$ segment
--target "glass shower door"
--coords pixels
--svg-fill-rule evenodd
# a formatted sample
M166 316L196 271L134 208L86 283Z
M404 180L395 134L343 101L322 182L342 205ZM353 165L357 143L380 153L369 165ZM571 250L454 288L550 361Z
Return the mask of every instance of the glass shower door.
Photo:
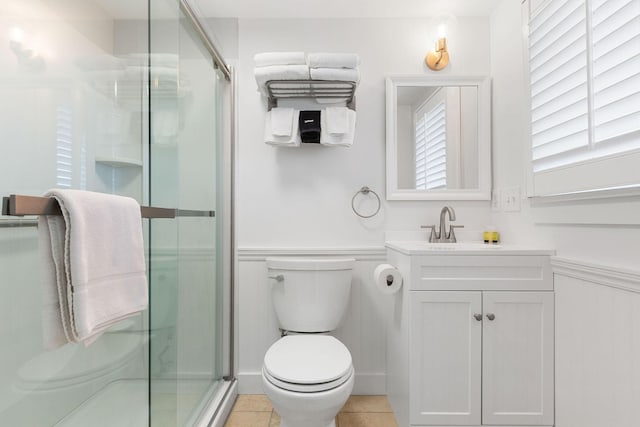
M0 197L12 194L39 196L51 188L85 190L129 196L146 205L142 183L146 180L142 154L146 143L145 122L147 115L144 91L146 85L137 60L147 55L147 0L129 0L126 8L115 8L112 1L90 0L43 1L39 0L2 0L0 6ZM43 346L43 339L51 319L43 314L41 272L47 271L38 251L41 247L36 217L3 217L0 222L0 426L22 427L143 426L148 424L147 338L146 313L124 320L113 326L89 346L69 343L54 349Z
M222 381L222 223L220 214L212 217L184 216L171 220L152 220L150 226L150 384L151 426L192 425ZM175 206L181 209L222 212L221 151L222 143L221 104L224 81L214 67L211 56L175 1L151 2L150 19L150 139L149 154L150 176L149 189L150 203L155 206Z

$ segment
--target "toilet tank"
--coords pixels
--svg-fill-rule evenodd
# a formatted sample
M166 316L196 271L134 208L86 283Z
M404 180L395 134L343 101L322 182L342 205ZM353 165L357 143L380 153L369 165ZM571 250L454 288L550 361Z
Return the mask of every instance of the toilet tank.
M273 304L281 329L294 332L326 332L335 330L340 324L347 308L350 295L352 272L355 262L354 258L267 258L266 261Z

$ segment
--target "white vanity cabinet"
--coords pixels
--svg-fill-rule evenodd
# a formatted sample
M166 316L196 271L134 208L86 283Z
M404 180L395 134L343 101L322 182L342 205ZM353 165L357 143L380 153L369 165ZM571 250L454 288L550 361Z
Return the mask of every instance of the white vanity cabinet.
M407 249L406 245L388 243L388 261L399 268L405 280L403 289L393 296L393 311L389 321L387 361L388 365L387 380L389 399L401 427L416 426L551 426L554 422L554 299L549 257L550 252L520 249L438 250L427 252Z

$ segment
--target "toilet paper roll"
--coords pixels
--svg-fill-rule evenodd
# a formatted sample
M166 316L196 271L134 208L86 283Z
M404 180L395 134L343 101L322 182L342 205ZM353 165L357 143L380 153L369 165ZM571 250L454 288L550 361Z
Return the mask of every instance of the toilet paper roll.
M375 269L373 274L375 283L378 289L385 294L392 294L397 292L402 286L403 279L401 273L393 266L389 264L380 264Z

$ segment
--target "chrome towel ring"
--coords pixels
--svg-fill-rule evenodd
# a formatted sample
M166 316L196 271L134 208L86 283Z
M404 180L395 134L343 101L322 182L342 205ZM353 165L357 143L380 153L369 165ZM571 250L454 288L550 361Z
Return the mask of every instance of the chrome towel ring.
M381 207L381 199L377 193L366 186L364 186L353 195L351 205L352 205L352 209L356 215L362 218L370 218L376 215L380 211ZM355 198L361 193L364 195L368 195L371 193L376 197L377 201L377 209L372 214L368 215L364 215L358 212L355 206Z

